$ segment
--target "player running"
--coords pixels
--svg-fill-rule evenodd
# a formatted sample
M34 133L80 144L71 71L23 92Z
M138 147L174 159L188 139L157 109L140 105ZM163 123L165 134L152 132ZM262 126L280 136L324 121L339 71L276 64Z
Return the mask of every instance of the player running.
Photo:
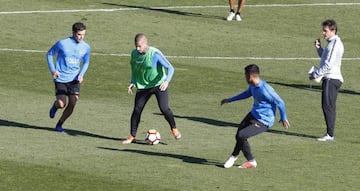
M283 126L287 129L290 125L287 119L285 105L284 101L278 95L273 88L260 78L260 71L258 65L252 64L245 67L245 74L246 80L249 85L248 89L241 93L235 96L221 101L221 105L231 102L248 98L252 96L254 100L253 108L247 115L240 124L237 131L236 136L236 144L231 156L227 160L224 165L225 168L231 168L235 162L238 158L240 151L242 151L247 161L238 168L256 168L257 163L252 154L249 143L247 139L251 137L261 133L265 131L273 125L275 120L276 112L276 107L278 107L280 111L280 115Z
M50 49L47 53L47 63L52 76L54 78L56 99L49 112L50 118L54 118L57 110L65 108L65 109L56 125L56 131L60 132L64 132L62 125L72 113L79 97L80 89L80 83L82 83L84 75L88 68L90 59L90 47L84 40L86 30L86 26L82 23L78 22L73 24L72 29L72 36L58 41ZM54 56L57 55L55 65L54 62ZM68 103L66 102L68 97Z

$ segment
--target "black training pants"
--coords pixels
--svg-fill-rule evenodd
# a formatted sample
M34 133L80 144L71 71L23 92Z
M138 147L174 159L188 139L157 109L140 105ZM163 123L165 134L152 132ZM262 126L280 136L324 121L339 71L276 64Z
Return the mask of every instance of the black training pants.
M334 135L335 124L336 116L336 102L338 93L342 83L340 80L334 79L324 79L322 83L322 107L324 116L327 127L327 134L333 137Z
M138 127L140 120L141 114L148 100L150 99L151 95L155 94L160 110L169 124L171 129L176 127L175 120L172 112L170 108L169 109L168 89L164 90L166 91L161 91L158 85L157 87L146 89L138 89L136 93L135 100L134 108L131 117L131 130L130 134L135 137L137 132Z
M254 118L250 112L243 120L240 124L236 134L236 144L232 154L232 156L238 156L241 150L248 161L253 160L254 158L251 152L250 146L247 139L251 137L261 133L267 130L269 128L268 127Z

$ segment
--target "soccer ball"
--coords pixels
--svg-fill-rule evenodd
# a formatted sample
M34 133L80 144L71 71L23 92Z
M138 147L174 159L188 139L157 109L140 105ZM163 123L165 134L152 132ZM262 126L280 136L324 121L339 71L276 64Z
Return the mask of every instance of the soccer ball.
M161 138L160 134L157 130L153 129L151 129L146 133L145 140L146 142L151 145L155 145L159 143Z

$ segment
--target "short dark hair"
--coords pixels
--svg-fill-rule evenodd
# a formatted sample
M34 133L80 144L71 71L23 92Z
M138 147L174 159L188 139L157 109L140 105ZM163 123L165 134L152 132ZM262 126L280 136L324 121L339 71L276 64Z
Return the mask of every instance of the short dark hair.
M72 26L72 31L75 32L86 30L86 25L80 22L76 22L78 23L74 23Z
M144 33L139 33L137 34L136 34L134 39L135 43L139 43L138 42L145 39L146 41L147 39L146 34Z
M245 74L260 74L260 70L258 66L255 64L249 64L251 65L247 65L245 68Z
M330 27L328 28L332 31L335 31L335 35L337 33L337 29L338 30L336 21L331 19L330 19L323 21L322 24L323 27L327 27L325 26Z

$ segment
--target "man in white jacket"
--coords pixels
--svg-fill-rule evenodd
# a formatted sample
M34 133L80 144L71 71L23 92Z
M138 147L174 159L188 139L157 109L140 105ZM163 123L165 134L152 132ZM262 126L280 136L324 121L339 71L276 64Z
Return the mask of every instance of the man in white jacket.
M315 41L315 46L319 55L321 58L320 65L319 69L314 71L313 73L309 75L309 79L312 80L322 77L322 107L324 115L327 128L327 132L325 136L317 139L319 141L334 141L334 134L336 115L336 101L339 90L343 82L343 77L341 73L341 63L344 52L344 47L342 42L340 38L337 34L337 23L333 20L327 20L322 22L322 26L323 30L322 34L324 39L328 42L327 46L324 48L321 47L320 39Z

